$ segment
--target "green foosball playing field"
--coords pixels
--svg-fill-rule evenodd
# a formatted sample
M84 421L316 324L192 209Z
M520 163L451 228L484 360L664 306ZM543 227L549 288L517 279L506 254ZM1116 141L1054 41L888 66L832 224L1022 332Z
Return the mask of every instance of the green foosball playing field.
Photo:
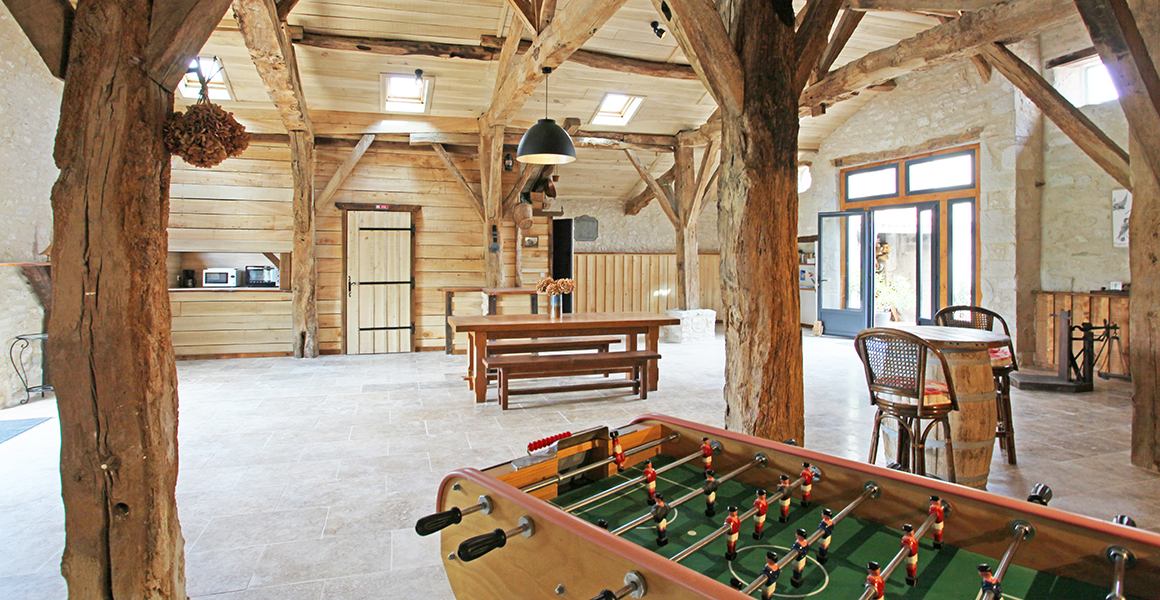
M867 562L876 561L885 567L900 549L902 522L891 528L851 516L836 524L829 549L829 559L824 566L817 562L817 544L811 544L801 587L791 587L792 563L780 571L775 596L850 599L858 598L865 588ZM754 525L752 517L742 522L735 561L725 560L726 536L717 538L679 564L728 585L733 577L748 585L765 565L766 552L772 550L783 558L795 540L794 532L800 527L811 535L817 528L825 507L837 514L843 506L801 506L800 495L795 492L787 523L779 523L780 507L771 499L762 540L753 540ZM997 566L1001 557L984 556L947 545L936 551L928 534L920 541L916 587L905 584L905 567L900 567L886 580L885 598L972 599L980 596L979 563ZM705 516L706 498L702 493L669 512L666 547L658 547L653 519L623 534L623 538L669 559L724 525L728 505L737 506L740 515L752 507L758 488L732 480L722 483L717 491L715 517ZM1105 598L1108 589L1011 564L1002 581L1003 597L1024 600L1091 600ZM578 509L573 514L594 524L603 518L611 531L649 511L644 483ZM665 472L658 477L656 491L663 494L667 504L701 487L705 478L698 464L689 463ZM551 501L562 508L641 475L640 464L618 474L571 489ZM672 458L662 455L652 458L654 469L673 462ZM1033 540L1025 544L1020 551L1033 552ZM955 526L953 515L946 520L948 529ZM772 498L776 486L766 489Z

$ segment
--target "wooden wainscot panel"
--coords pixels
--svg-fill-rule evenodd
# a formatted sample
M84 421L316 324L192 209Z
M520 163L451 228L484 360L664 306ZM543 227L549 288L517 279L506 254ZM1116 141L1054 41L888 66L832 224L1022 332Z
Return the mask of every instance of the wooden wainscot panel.
M1129 295L1121 293L1094 293L1035 291L1036 307L1035 328L1036 342L1034 363L1039 366L1056 369L1059 359L1056 355L1056 315L1061 310L1072 310L1072 325L1076 326L1088 321L1095 326L1114 323L1120 327L1118 334L1126 357L1130 347ZM1130 366L1113 345L1107 351L1096 366L1097 370L1118 374L1130 375ZM1073 342L1073 351L1078 353L1082 348L1082 342Z

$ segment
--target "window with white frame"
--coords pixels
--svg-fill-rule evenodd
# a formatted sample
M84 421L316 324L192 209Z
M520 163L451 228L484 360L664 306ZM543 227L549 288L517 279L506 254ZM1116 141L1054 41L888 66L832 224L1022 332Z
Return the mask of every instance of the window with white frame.
M384 112L400 113L428 113L430 106L430 101L433 84L433 78L426 76L420 76L413 74L382 74Z
M595 125L626 126L636 113L645 97L634 96L616 93L607 93L604 97L591 122Z
M1059 66L1051 70L1054 87L1074 105L1078 107L1109 102L1118 99L1118 92L1105 66L1097 56Z
M198 99L201 94L201 78L205 78L208 99L219 101L228 101L233 99L232 94L223 64L217 57L197 57L191 61L189 70L178 84L178 90L185 99Z

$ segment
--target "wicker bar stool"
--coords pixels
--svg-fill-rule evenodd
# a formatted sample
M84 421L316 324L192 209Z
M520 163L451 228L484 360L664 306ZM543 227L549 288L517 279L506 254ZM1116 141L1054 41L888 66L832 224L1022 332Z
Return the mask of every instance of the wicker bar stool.
M1009 465L1017 465L1014 429L1010 396L1010 374L1018 369L1014 353L1013 344L1009 341L1006 348L992 348L989 352L996 389L998 424L996 434L1002 451L1006 452ZM1009 328L1005 321L999 314L981 307L960 305L946 307L938 311L934 317L935 324L941 326L970 328L979 330L994 331L996 322L1002 326L1003 333L1010 338Z
M855 339L855 347L864 365L872 404L877 407L874 421L869 458L870 463L875 463L883 419L894 419L900 427L896 460L904 469L919 475L928 476L926 468L926 447L928 435L941 423L945 441L948 480L956 483L952 434L948 414L958 409L956 397L949 378L951 372L943 353L912 334L888 328L872 328L861 331ZM938 360L947 383L927 379L927 355L934 355Z

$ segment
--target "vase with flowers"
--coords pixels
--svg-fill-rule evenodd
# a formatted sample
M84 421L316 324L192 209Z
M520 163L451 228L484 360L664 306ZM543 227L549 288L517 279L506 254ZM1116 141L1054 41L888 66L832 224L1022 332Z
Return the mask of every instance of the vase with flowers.
M554 319L562 317L562 295L574 292L576 288L575 283L573 279L561 279L555 280L550 277L545 277L538 282L536 286L537 293L549 295L550 305L550 316Z

